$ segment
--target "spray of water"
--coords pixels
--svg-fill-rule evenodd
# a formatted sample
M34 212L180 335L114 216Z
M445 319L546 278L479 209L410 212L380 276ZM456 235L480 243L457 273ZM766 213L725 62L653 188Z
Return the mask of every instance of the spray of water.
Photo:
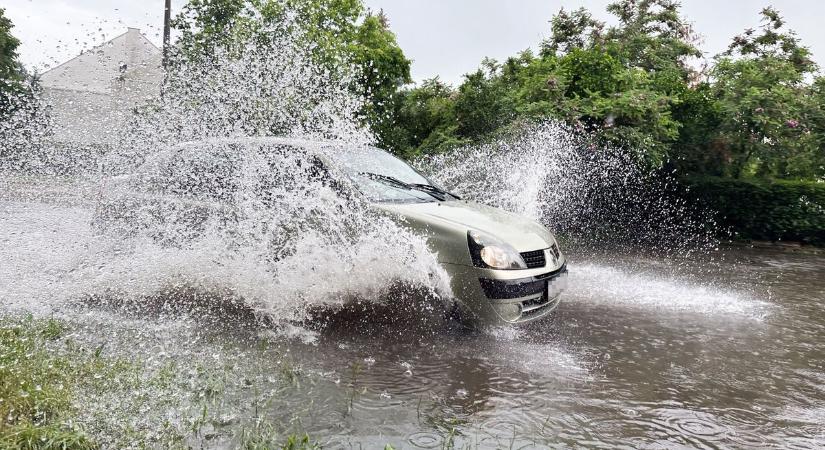
M99 160L83 149L48 144L48 117L40 107L20 113L4 132L14 134L16 148L38 148L38 152L18 152L16 169L59 167L58 173L91 173L95 202L83 205L84 213L72 215L93 223L92 229L78 234L71 243L43 243L42 247L64 248L68 254L50 276L55 280L44 284L35 271L21 276L33 279L16 286L58 286L44 295L51 303L57 298L103 298L143 300L171 292L204 291L219 299L232 298L277 319L301 320L317 307L341 304L351 299L383 299L390 286L406 285L438 298L449 298L446 276L422 240L373 212L368 204L341 196L334 186L318 174L311 154L271 136L287 136L318 144L317 152L336 152L373 142L371 134L362 127L358 115L365 101L353 93L354 80L345 69L332 72L316 61L295 23L276 24L252 41L202 58L180 58L171 64L160 96L128 115ZM611 261L611 256L643 251L674 259L686 259L714 248L713 224L674 194L674 181L640 165L631 151L599 147L562 125L550 122L529 127L506 138L416 161L423 171L465 197L538 219L563 236L569 255Z
M208 57L179 55L170 65L161 97L146 105L131 118L128 129L119 138L109 164L117 167L117 162L140 160L161 148L180 143L219 137L244 136L292 136L313 139L332 139L353 144L373 142L373 136L362 127L358 117L365 100L352 92L357 83L346 66L332 72L318 62L297 24L286 21L262 30L250 41L230 49L218 47Z
M694 252L705 252L715 247L714 226L706 213L690 208L686 201L679 197L676 182L659 171L646 168L633 152L618 148L594 147L591 139L553 121L527 127L513 136L422 160L421 167L452 188L469 198L506 209L541 221L562 235L578 254L598 254L642 249L667 256L689 256Z
M40 242L41 249L56 245L65 252L62 266L49 276L51 289L7 290L20 293L20 302L94 301L127 304L198 295L220 302L239 299L247 307L277 322L306 320L314 311L353 301L383 301L389 289L407 286L435 300L449 298L449 279L421 238L403 229L359 199L343 195L317 159L325 153L346 151L373 141L371 134L361 126L358 115L364 100L353 94L353 79L340 69L334 75L315 64L311 50L302 46L301 31L293 24L283 24L230 51L220 51L208 58L182 58L171 65L162 95L136 111L110 142L105 157L88 166L79 149L76 170L91 175L96 189L93 213L81 215L92 224L91 230L75 235L72 243ZM15 272L27 287L42 285L43 271ZM49 153L65 154L66 147L39 145ZM38 261L36 249L27 255ZM12 262L24 255L12 252ZM276 139L272 136L289 136L293 140ZM23 130L34 124L16 124ZM39 291L45 298L31 299ZM21 166L32 167L31 158Z
M759 318L763 303L751 300L749 295L705 283L704 276L716 270L718 241L711 213L687 204L676 180L661 171L648 168L626 149L593 146L591 139L555 122L532 125L513 135L481 145L467 147L418 161L420 168L463 196L539 220L561 236L570 261L571 280L567 298L595 300L612 305L635 305L652 310L734 313ZM658 275L651 274L643 267L651 258L668 261L667 265L658 267Z

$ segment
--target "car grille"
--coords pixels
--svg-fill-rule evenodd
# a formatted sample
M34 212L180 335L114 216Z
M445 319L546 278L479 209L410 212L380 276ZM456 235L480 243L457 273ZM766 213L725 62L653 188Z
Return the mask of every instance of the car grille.
M537 251L522 252L521 255L528 268L533 268L544 267L546 263L544 250L535 250Z

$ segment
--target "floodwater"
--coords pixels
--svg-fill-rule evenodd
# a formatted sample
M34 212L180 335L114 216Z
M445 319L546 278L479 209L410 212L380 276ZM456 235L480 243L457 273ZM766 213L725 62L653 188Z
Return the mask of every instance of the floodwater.
M338 327L323 334L317 347L299 351L314 368L339 374L355 361L364 365L356 384L367 391L355 403L351 415L333 414L318 423L319 435L329 435L332 442L390 442L403 447L441 447L453 437L457 445L504 448L580 445L592 446L715 447L821 447L825 442L825 351L820 344L825 336L825 259L820 257L731 248L722 274L701 280L719 286L746 286L744 291L700 287L671 278L667 261L627 258L612 266L571 258L571 289L554 318L523 329L502 329L478 333L440 331L420 334L397 328L368 327L362 331Z
M377 306L354 307L291 329L254 318L248 310L207 294L174 294L187 299L158 297L151 306L63 303L59 305L24 300L28 289L43 298L63 288L58 279L71 270L72 260L61 253L90 241L88 204L65 205L38 189L38 201L0 198L0 314L27 313L60 317L73 325L72 338L95 346L105 342L105 355L140 362L148 378L173 368L172 383L94 394L80 399L81 421L102 443L119 447L124 424L152 435L156 446L164 446L159 429L170 425L184 430L194 417L207 416L198 432L184 433L185 442L195 447L224 448L238 446L245 431L265 424L283 432L305 432L328 448L453 448L636 447L674 448L771 447L821 448L825 443L825 259L823 255L727 247L715 253L676 260L637 255L600 257L569 254L570 288L553 317L526 327L468 331L441 320L412 289L401 287Z

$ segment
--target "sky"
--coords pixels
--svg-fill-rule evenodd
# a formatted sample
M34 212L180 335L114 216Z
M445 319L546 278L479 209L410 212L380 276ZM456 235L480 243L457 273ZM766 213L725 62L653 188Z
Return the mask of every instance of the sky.
M475 70L485 56L501 60L529 47L535 49L549 33L549 20L561 7L570 10L585 6L598 18L611 23L611 17L605 10L608 0L364 0L370 8L384 10L404 52L413 61L412 74L415 81L438 76L443 80L455 84L460 82L464 74ZM126 27L140 28L149 39L160 45L162 30L163 0L2 0L2 6L16 27L12 31L22 42L20 53L24 64L42 71L76 56L83 49L93 47L126 31ZM772 3L784 16L790 29L795 30L803 43L811 48L815 60L825 69L825 0L682 0L682 12L704 38L701 47L708 58L726 49L732 37L749 28L756 28L759 24L759 10ZM185 0L173 0L173 10L179 10Z

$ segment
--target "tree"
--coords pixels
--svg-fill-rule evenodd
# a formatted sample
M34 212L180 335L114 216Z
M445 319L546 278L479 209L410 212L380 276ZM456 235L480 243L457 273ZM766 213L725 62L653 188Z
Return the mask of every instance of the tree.
M591 13L583 7L569 13L562 8L551 20L551 37L543 42L541 46L541 55L545 56L569 53L572 49L591 48L604 42L604 31L606 24L593 18Z
M687 59L699 55L690 26L679 14L678 3L668 0L621 0L610 5L607 9L618 17L619 23L611 28L596 19L584 8L568 12L563 9L551 19L551 36L541 44L538 56L526 50L500 64L488 59L482 62L480 70L467 74L455 94L453 128L462 141L475 141L487 139L527 121L555 118L592 133L598 141L632 149L654 166L661 165L668 156L671 146L679 137L680 124L673 118L673 110L687 93L689 80L694 77Z
M393 115L396 119L386 145L396 153L403 156L412 156L419 153L437 153L465 143L457 134L457 123L455 109L455 100L457 96L455 90L437 78L425 80L418 86L401 91L393 100Z
M693 69L688 65L689 58L700 57L701 53L696 46L697 38L690 25L679 13L679 3L673 0L620 0L607 5L607 10L618 19L618 25L609 27L603 22L593 18L591 13L583 8L568 13L563 8L551 19L551 37L542 43L542 55L564 55L575 49L603 48L627 67L638 67L649 73L677 71L687 79Z
M231 51L246 44L251 39L265 38L267 33L288 31L300 26L308 45L312 46L319 57L331 63L338 62L328 60L340 56L347 44L351 42L356 30L356 23L365 11L361 0L189 0L173 22L173 26L181 32L181 37L176 43L177 50L187 59L211 56L218 49Z
M735 38L727 51L718 57L712 72L714 93L720 103L722 116L719 134L728 155L732 176L750 175L785 178L810 177L822 172L823 155L820 135L816 132L824 105L815 98L816 88L805 81L816 72L817 66L810 58L810 51L800 43L792 31L784 31L784 22L776 10L766 7L762 12L763 22L759 32L752 29Z
M18 59L17 49L21 42L10 33L13 26L12 21L5 16L5 10L0 7L0 120L14 109L17 102L16 97L21 95L22 87L21 83L24 73Z
M679 13L680 4L674 0L620 0L609 5L606 9L618 18L619 24L609 29L606 40L626 65L641 68L648 72L665 72L676 70L686 77L693 71L687 62L693 57L700 57L701 53L696 46L697 38L690 25Z
M499 65L493 59L485 59L482 63L483 68L466 75L464 81L459 88L458 95L455 104L455 108L457 123L457 133L464 138L471 138L482 136L503 126L512 121L514 117L514 111L508 97L508 91L499 76Z
M679 125L679 135L670 152L672 162L682 175L706 174L716 176L721 176L725 174L727 157L724 146L718 136L719 126L722 119L721 105L715 95L713 86L707 82L702 82L690 87L685 85L682 91L676 94L680 101L672 107L673 118Z
M410 71L411 61L407 59L397 43L395 36L389 29L389 22L382 9L377 15L369 13L357 29L348 49L353 61L360 70L359 84L365 97L370 100L366 116L371 128L376 134L381 145L386 145L392 142L395 117L392 106L396 94L401 87L412 82Z
M17 49L21 42L10 33L13 26L12 21L5 16L5 9L0 8L0 79L5 80L16 79L20 79L20 66L17 60Z
M179 56L187 60L209 58L219 51L238 51L251 40L265 42L270 33L289 33L299 29L300 45L312 49L314 63L341 77L356 75L352 88L367 99L365 110L360 113L375 133L380 144L390 140L393 97L401 86L410 82L410 61L404 55L389 27L389 22L383 11L374 14L366 10L361 0L190 0L173 24L183 33L177 45ZM355 74L338 73L352 66L355 66Z

